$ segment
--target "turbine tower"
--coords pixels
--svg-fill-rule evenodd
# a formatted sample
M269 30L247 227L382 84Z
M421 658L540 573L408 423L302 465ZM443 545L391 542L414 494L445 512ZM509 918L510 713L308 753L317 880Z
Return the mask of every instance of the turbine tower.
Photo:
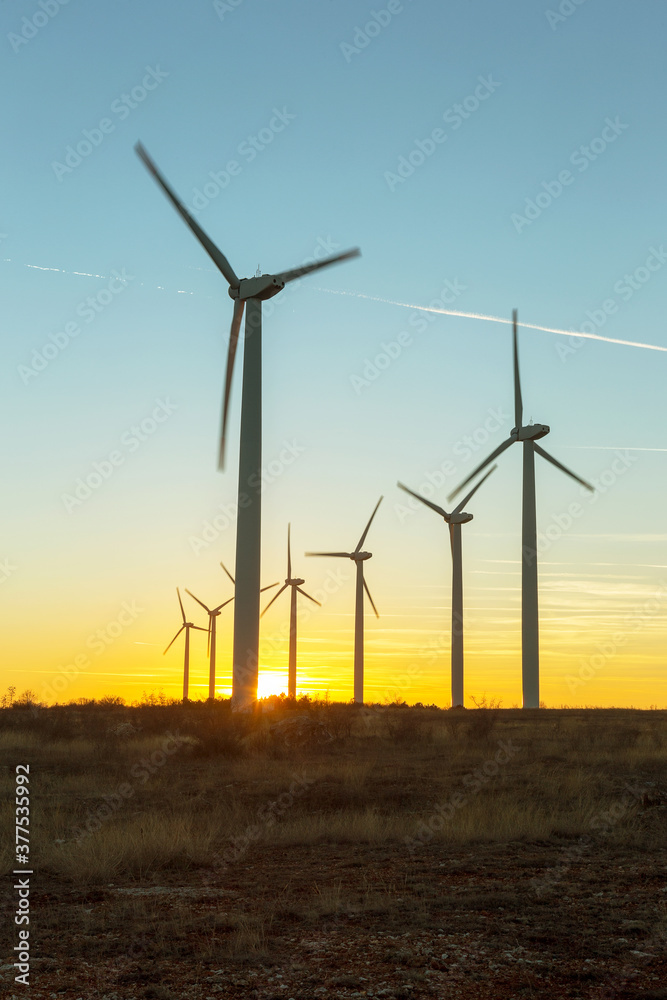
M183 623L181 627L168 646L164 651L163 656L169 650L182 631L185 630L184 676L183 681L183 702L187 701L188 697L189 683L189 649L190 639L189 632L191 628L204 631L208 630L189 622L188 623L181 598L179 589L177 587L177 592Z
M213 609L211 609L186 588L186 592L206 610L209 618L209 625L208 630L209 636L207 653L209 654L209 700L214 700L215 696L215 677L216 655L216 621L221 611L221 609L234 600L234 596Z
M264 615L271 605L275 602L282 592L291 586L290 625L289 642L288 697L296 699L296 655L297 633L297 592L320 606L320 602L306 593L301 587L306 580L292 576L291 559L291 546L290 539L291 525L288 525L287 568L287 577L284 584L265 608L260 617Z
M354 701L359 704L363 704L364 666L364 589L377 618L380 618L364 577L363 563L372 557L372 553L361 550L372 522L383 497L381 496L353 552L307 552L305 556L321 556L350 558L356 565L355 639L354 654Z
M224 463L228 410L234 362L245 306L247 302L244 338L245 342L243 367L240 442L236 560L237 597L234 613L233 689L232 704L235 709L244 709L256 702L258 677L261 523L261 468L262 464L261 401L261 348L262 302L279 293L287 283L326 266L358 256L360 251L355 249L283 272L239 279L225 256L204 232L166 182L139 142L135 147L139 156L228 283L230 296L234 301L223 400L219 463L220 470ZM260 483L256 488L249 484Z
M449 496L449 501L482 470L514 443L521 442L523 446L522 558L522 684L524 708L539 708L539 635L538 602L537 541L535 483L535 452L589 490L594 491L592 486L546 452L536 441L550 433L550 426L539 424L522 425L523 410L518 361L517 310L513 310L513 350L515 425L508 439L492 452Z
M449 514L442 508L416 493L401 483L396 483L400 488L442 516L449 527L450 541L452 556L452 615L451 638L451 707L464 707L464 661L463 638L463 595L461 525L472 520L474 515L464 512L464 507L487 478L496 469L495 465L488 472Z

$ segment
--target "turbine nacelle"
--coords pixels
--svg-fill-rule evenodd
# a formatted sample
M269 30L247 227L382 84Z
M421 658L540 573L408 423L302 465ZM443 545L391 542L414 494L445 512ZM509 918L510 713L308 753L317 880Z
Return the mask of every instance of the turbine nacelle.
M305 579L297 578L285 578L285 584L291 586L300 586L305 583Z
M451 524L464 524L469 522L473 519L473 515L465 512L459 513L452 513L449 518L448 523Z
M368 560L372 557L372 553L368 552L355 552L350 554L349 558L355 562Z
M521 427L512 429L511 436L520 441L533 440L539 439L550 433L550 426L539 424L532 424Z
M237 288L230 287L228 291L231 298L243 300L254 298L261 300L266 300L278 294L285 286L285 281L280 278L273 275L269 274L245 279L241 279Z

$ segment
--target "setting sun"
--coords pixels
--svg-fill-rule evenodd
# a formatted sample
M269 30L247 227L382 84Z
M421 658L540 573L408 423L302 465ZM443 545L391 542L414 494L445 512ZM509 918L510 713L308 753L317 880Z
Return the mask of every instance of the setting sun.
M265 698L274 695L278 695L282 693L287 693L287 673L284 671L278 671L265 668L260 670L258 681L258 698Z

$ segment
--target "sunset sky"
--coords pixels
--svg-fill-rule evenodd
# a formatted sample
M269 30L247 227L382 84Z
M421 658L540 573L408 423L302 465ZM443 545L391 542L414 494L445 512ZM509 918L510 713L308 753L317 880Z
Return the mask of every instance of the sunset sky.
M445 524L396 488L397 479L449 509L446 496L513 428L510 325L422 310L417 306L502 318L518 307L524 415L551 427L547 450L599 488L593 496L537 458L537 501L540 554L541 696L547 705L666 707L667 577L665 390L667 372L664 6L592 0L579 5L421 0L277 4L262 0L102 5L2 4L4 123L0 228L4 349L0 577L3 688L32 689L45 701L118 694L132 701L150 690L178 697L182 687L183 639L161 655L180 624L176 585L216 605L234 593L218 562L234 565L241 365L233 385L228 469L216 469L222 386L232 308L225 282L132 151L139 139L240 275L280 270L358 245L363 256L291 285L264 308L264 430L263 583L285 580L287 523L292 522L293 566L323 606L300 605L298 690L346 701L352 696L354 565L344 560L304 558L304 551L353 549L380 495L385 496L367 539L366 579L382 617L367 609L365 698L449 705L451 556ZM511 447L469 506L475 520L463 527L466 705L483 696L520 705L521 454ZM287 592L262 620L260 695L287 690ZM231 693L232 605L219 620L218 694ZM191 697L205 697L208 678L205 635L193 633ZM579 330L660 350L576 337ZM522 327L522 323L574 332L573 337ZM187 598L194 622L205 624L197 604Z

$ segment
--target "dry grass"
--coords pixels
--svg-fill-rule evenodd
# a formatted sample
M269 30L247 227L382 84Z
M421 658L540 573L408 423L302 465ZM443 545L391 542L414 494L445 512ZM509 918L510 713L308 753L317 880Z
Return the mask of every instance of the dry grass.
M238 860L255 841L276 845L358 844L453 843L536 841L593 836L611 843L666 845L667 831L661 802L666 801L666 712L555 710L529 712L480 709L467 712L393 706L360 709L350 705L311 704L299 710L283 705L257 716L232 717L227 702L211 705L18 709L0 711L2 821L10 824L14 764L31 763L32 836L42 869L70 882L88 884ZM290 718L306 719L297 746L290 742ZM10 870L13 858L5 846L1 859L3 870Z
M177 967L200 977L207 991L218 969L269 972L289 954L293 974L313 991L328 980L298 943L326 932L347 934L350 946L362 932L374 935L364 947L401 996L399 981L428 984L424 969L439 969L444 937L455 927L467 952L471 941L482 939L494 955L503 955L520 941L539 950L545 979L532 995L550 995L546 985L574 955L605 964L667 926L663 897L651 892L651 869L660 868L667 846L667 712L551 710L528 712L490 708L456 712L395 706L281 705L256 716L232 717L227 703L211 705L77 706L65 709L0 709L0 820L7 831L13 823L13 773L17 763L30 763L31 847L37 860L35 945L46 972L70 966L75 998L85 964L110 963L118 996L157 997L155 984ZM364 986L331 958L333 996ZM0 845L0 869L8 872L15 865L5 837ZM164 997L186 995L166 985Z

